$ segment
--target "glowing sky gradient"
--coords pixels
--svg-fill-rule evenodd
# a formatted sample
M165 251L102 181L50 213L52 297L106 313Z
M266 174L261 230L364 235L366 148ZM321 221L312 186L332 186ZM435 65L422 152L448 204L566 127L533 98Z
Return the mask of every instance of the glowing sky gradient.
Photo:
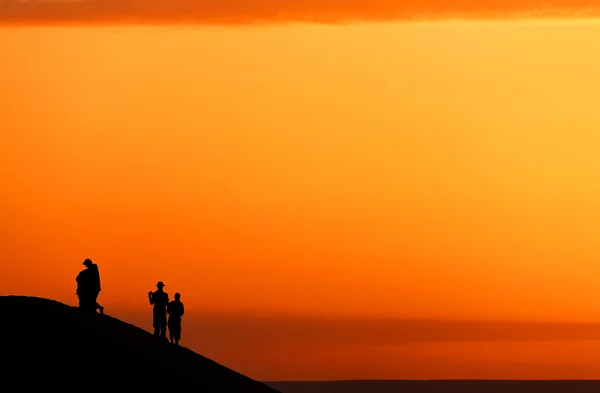
M74 278L87 256L100 265L104 287L99 300L110 314L150 330L151 313L146 294L161 279L170 294L179 291L186 306L182 344L257 379L481 378L599 378L600 269L599 90L598 20L560 19L516 21L378 22L342 25L305 24L236 26L25 26L0 28L0 254L1 294L36 295L76 305ZM66 21L49 13L27 13L32 18L10 17L4 1L0 7L3 22L23 24ZM379 12L331 3L331 15L374 15ZM250 18L232 5L230 20ZM43 10L60 10L63 5L48 3ZM68 20L85 25L85 16ZM258 15L248 2L247 15ZM270 10L266 1L256 9Z

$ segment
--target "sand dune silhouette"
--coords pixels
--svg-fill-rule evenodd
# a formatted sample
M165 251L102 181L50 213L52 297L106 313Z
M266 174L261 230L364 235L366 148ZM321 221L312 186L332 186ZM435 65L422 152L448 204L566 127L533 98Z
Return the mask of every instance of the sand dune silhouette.
M83 313L74 307L43 298L16 296L0 296L0 329L3 339L2 347L3 366L0 372L3 382L14 381L19 391L32 391L36 389L70 391L126 391L147 392L151 391L178 392L226 392L269 393L278 391L227 368L188 349L157 341L149 332L106 315Z

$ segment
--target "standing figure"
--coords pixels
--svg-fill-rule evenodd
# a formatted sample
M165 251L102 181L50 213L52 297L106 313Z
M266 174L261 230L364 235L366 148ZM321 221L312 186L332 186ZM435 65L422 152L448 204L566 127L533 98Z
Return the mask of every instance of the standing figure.
M91 289L91 271L86 268L77 275L76 279L77 285L76 294L79 300L79 308L83 311L89 312L93 310L91 299L93 298L93 292Z
M163 291L164 283L160 280L156 285L158 289L154 292L150 291L148 294L150 304L153 305L153 324L155 337L159 338L166 341L167 339L166 335L167 321L166 309L169 302L169 298L167 293Z
M91 301L94 307L94 311L98 309L102 315L104 312L104 307L100 305L97 301L97 299L101 290L100 278L99 271L97 264L95 264L89 259L84 260L84 264L91 272L90 277L91 275L91 297L90 301Z
M179 345L179 341L181 337L181 318L184 314L184 306L180 299L180 294L175 292L174 298L175 300L168 303L167 307L168 319L168 326L171 344L172 343Z
M82 264L87 267L76 276L77 288L76 293L79 299L79 308L85 311L95 312L99 309L102 314L105 308L97 303L97 298L101 289L100 286L100 280L98 266L95 264L88 258Z

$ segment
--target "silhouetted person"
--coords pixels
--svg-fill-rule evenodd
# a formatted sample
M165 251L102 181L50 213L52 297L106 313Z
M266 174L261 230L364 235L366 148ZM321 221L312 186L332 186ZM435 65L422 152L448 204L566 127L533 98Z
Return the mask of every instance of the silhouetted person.
M86 268L79 273L76 278L77 286L76 293L78 297L79 301L79 309L86 311L91 311L91 304L90 300L92 296L90 288L90 271Z
M91 276L92 280L92 289L93 303L95 307L95 310L99 310L102 315L104 312L104 307L100 305L97 301L97 299L101 290L100 277L98 265L93 263L89 258L84 261L84 265L92 272Z
M153 319L154 335L159 338L166 341L167 315L166 313L169 300L168 294L162 290L165 285L160 280L156 285L158 289L154 292L150 291L148 294L150 304L153 305Z
M178 345L181 337L181 318L184 314L184 306L180 299L180 293L175 293L173 301L169 302L167 306L168 320L168 326L170 339L171 343Z
M87 267L79 273L76 279L77 285L77 290L76 292L79 299L79 308L85 311L95 312L99 309L102 314L105 308L97 303L97 298L101 289L100 284L100 279L98 266L95 264L88 258L82 264Z

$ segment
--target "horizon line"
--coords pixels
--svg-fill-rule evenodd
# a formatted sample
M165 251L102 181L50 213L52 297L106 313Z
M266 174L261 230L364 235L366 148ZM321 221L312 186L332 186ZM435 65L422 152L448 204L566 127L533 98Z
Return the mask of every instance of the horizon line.
M562 379L546 379L526 378L522 379L514 378L435 378L425 378L421 379L415 378L409 379L325 379L321 380L317 379L311 380L265 380L259 381L265 383L326 383L349 382L431 382L451 382L468 381L497 382L571 382L584 381L582 382L596 381L600 382L600 378Z
M600 312L597 320L586 320L542 319L508 318L497 317L491 318L481 318L418 316L373 315L343 314L332 315L331 313L307 312L308 311L294 313L271 310L265 311L242 309L234 311L224 311L211 308L190 308L186 308L186 314L202 315L227 319L232 318L242 318L256 320L301 321L334 322L405 322L487 324L519 324L583 326L600 326ZM77 308L77 305L61 300L37 295L17 294L4 294L0 293L0 297L30 298L50 301L59 303L65 306ZM146 314L146 312L132 304L113 307L112 310L118 313Z

